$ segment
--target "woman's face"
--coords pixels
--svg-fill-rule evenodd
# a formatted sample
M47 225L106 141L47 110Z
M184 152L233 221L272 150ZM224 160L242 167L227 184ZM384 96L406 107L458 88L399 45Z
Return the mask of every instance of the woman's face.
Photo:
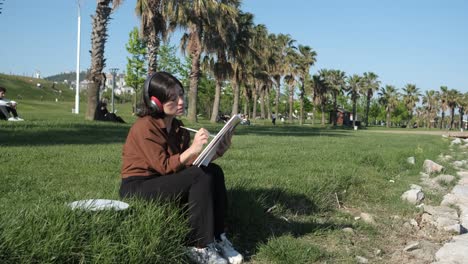
M180 116L184 114L184 101L183 96L179 96L176 100L170 101L165 102L163 105L164 112L166 115L167 116Z

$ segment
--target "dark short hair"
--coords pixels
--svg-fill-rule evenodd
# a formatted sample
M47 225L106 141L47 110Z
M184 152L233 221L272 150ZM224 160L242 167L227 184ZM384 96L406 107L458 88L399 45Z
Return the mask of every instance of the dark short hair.
M153 75L148 88L148 93L149 97L154 96L163 104L169 101L173 101L180 97L184 95L184 91L182 83L175 77L171 74L166 72L158 72ZM149 106L145 104L145 100L143 98L145 96L143 93L141 106L137 114L138 116L142 117L148 115L161 118L164 117L164 112L154 113L150 110Z
M0 86L0 92L5 92L6 94L6 88Z

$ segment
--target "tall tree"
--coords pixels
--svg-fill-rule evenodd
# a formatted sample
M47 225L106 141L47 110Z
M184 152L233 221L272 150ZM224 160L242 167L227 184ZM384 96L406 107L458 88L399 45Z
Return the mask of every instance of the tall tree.
M459 111L460 123L460 128L465 129L466 129L466 123L464 119L464 115L465 115L468 108L468 93L464 93L466 94L460 94L457 102Z
M300 124L302 125L304 118L304 99L306 92L306 80L310 79L310 67L316 62L316 58L317 54L310 46L299 45L298 48L297 64L298 72L298 77L300 84Z
M333 111L332 116L331 118L334 126L338 125L337 124L338 97L341 93L342 94L345 86L346 80L346 73L340 70L330 70L322 69L320 75L322 75L328 87L328 91L332 94L333 100Z
M200 77L200 69L201 55L204 49L203 40L208 26L212 23L221 30L224 25L211 18L223 16L234 19L237 17L238 9L232 0L200 0L198 1L176 1L178 5L172 5L166 9L171 23L189 31L183 34L181 41L181 48L191 59L192 65L191 65L189 97L188 104L188 121L197 122L197 104L198 84Z
M425 117L426 115L426 127L430 128L433 126L430 124L434 124L434 127L436 127L435 120L434 120L437 114L438 107L438 103L437 92L433 90L427 90L423 96L422 101L422 103L426 112Z
M206 56L207 68L212 72L216 82L215 95L210 122L214 123L216 122L219 110L221 93L222 86L226 79L230 78L233 74L232 64L228 61L230 46L234 45L235 36L238 29L237 24L237 20L238 12L229 14L236 17L228 17L224 12L215 12L211 17L211 23L206 25L204 41L204 48ZM228 0L229 4L238 8L239 1L235 0ZM221 27L217 25L224 25Z
M383 106L385 107L386 115L386 127L389 128L391 123L391 115L392 113L398 105L399 99L399 95L398 91L394 86L390 85L386 85L385 87L382 87L379 93L379 103Z
M104 56L105 44L107 40L107 28L112 10L115 10L120 4L122 0L97 0L97 4L95 13L92 17L91 52L91 65L90 74L91 84L88 89L88 103L85 118L88 120L94 120L95 112L99 99L99 91L105 80L105 77L103 71L106 61ZM110 6L112 3L112 9ZM79 84L77 84L78 88Z
M290 54L294 52L295 48L294 44L295 40L288 34L280 34L276 35L274 34L270 34L269 37L271 45L271 55L269 65L271 65L269 71L273 78L275 82L276 89L275 96L275 112L278 113L279 109L279 100L281 93L281 80L287 73L287 69L289 69L287 58Z
M419 98L421 95L418 88L413 84L406 84L404 88L403 89L403 100L406 108L408 112L408 116L407 127L408 128L412 127L411 123L413 116L413 111L415 107L417 102L419 102Z
M146 43L139 36L138 28L135 27L129 34L129 40L125 47L131 56L132 57L127 57L127 64L126 69L125 80L126 84L133 88L135 92L133 98L132 107L134 113L136 109L136 97L146 78L147 73L146 69L145 64L147 60L147 50Z
M445 117L445 112L447 111L448 105L448 98L447 100L448 92L449 90L447 86L441 86L439 95L441 110L441 116L440 129L446 128L445 127L444 119Z
M460 93L456 90L452 89L448 91L446 99L447 99L447 105L450 110L450 116L451 118L449 130L453 129L454 120L455 110L456 106L457 108L457 103L459 100Z
M352 103L353 107L352 106L353 122L353 127L355 127L356 123L356 117L357 119L356 113L356 109L357 101L362 90L364 85L363 82L363 78L358 75L354 74L348 78L348 85L347 90L348 94L351 98Z
M321 114L321 125L325 127L325 108L328 101L327 94L327 87L320 75L317 74L312 76L313 96L314 108L315 110L315 106L320 106ZM316 112L314 109L314 113L313 115L315 121L315 119Z
M366 93L366 107L365 122L366 128L368 125L368 120L370 105L371 100L374 94L378 90L380 86L380 82L378 79L378 75L372 72L365 72L363 76L363 83L364 87L363 88Z
M151 74L157 71L158 67L157 62L157 56L160 46L161 41L167 37L168 30L164 9L163 7L171 3L170 1L160 0L137 0L135 11L140 20L140 29L141 35L145 40L147 46L148 60L148 74Z
M254 51L252 47L253 29L253 14L249 13L244 13L240 12L237 20L238 29L234 37L233 43L230 47L228 59L232 66L232 72L231 85L233 89L233 103L232 108L231 115L237 114L239 113L240 91L240 87L242 72L245 67L247 63L248 57L254 57Z

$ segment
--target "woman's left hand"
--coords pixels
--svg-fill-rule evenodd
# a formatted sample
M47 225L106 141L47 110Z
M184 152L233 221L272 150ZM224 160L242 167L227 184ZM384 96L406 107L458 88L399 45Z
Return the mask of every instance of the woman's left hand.
M213 160L219 157L222 157L224 154L229 148L231 144L232 134L233 136L233 131L227 133L226 134L220 142L218 146L216 154Z

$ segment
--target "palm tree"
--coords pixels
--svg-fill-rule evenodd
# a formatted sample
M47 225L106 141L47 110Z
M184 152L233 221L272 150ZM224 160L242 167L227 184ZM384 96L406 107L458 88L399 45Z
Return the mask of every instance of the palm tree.
M252 118L256 118L257 112L257 103L259 95L263 97L262 93L263 93L264 86L268 80L269 76L267 67L267 63L269 55L268 48L269 44L268 35L268 30L264 24L260 24L255 26L254 27L253 48L256 54L256 58L251 61L252 65L252 74L255 79L254 84L254 89L252 90L253 98L253 103ZM262 118L266 118L265 117L263 112Z
M464 118L465 113L468 108L468 93L464 93L466 94L460 94L457 101L459 111L460 123L460 128L465 129Z
M298 68L298 76L300 84L300 123L302 126L304 116L303 111L304 113L304 108L305 86L306 81L310 76L310 68L316 61L316 57L317 53L313 49L308 46L299 45L298 48L297 66Z
M204 45L207 56L206 57L209 62L208 67L213 74L216 81L215 95L210 122L214 123L216 122L219 110L221 91L222 86L226 79L232 77L233 73L232 65L228 60L230 46L234 45L234 41L237 30L237 18L228 17L221 13L216 13L211 17L212 23L208 24L205 29ZM231 4L238 4L237 0L230 0ZM219 28L219 24L225 25Z
M425 92L425 94L422 99L422 103L426 112L426 119L427 119L426 123L426 127L431 128L431 124L435 117L437 113L437 100L438 102L437 96L437 92L433 90L429 90ZM435 122L434 125L435 127Z
M382 87L379 93L379 103L385 107L386 115L386 127L388 128L390 127L391 119L391 115L394 110L398 104L399 96L399 94L397 90L394 86L390 85L386 85L385 87Z
M230 49L228 53L230 54L228 61L231 63L232 67L231 85L233 89L233 103L232 107L231 116L239 113L240 91L239 86L241 81L242 71L245 66L249 56L253 56L254 50L252 49L253 27L253 14L249 13L244 13L240 12L237 21L238 30L237 31L232 42L234 44L229 46Z
M378 79L378 75L372 72L365 72L363 76L364 93L365 91L366 93L367 98L366 105L366 109L365 122L366 128L368 125L368 120L370 105L370 103L374 93L378 90L380 86L380 82Z
M342 71L338 70L320 70L322 71L321 75L322 75L328 87L328 91L332 94L333 100L333 110L332 117L333 125L336 126L337 122L337 112L338 104L337 106L338 95L343 93L346 81L346 73Z
M347 90L348 94L351 98L353 106L352 112L353 116L353 127L355 127L356 123L355 124L356 118L356 104L364 84L363 83L363 78L358 75L354 74L348 78L348 85Z
M315 120L315 113L316 115L315 107L316 105L320 105L321 113L321 125L325 127L325 109L328 99L326 95L327 93L327 87L320 75L316 74L317 75L313 75L312 79L313 93L314 109L314 113L313 115Z
M171 9L168 14L171 23L189 31L182 35L181 44L181 48L183 52L187 52L192 61L190 76L190 86L188 95L189 99L188 106L188 120L192 122L197 122L197 114L196 112L197 106L198 84L200 76L200 67L201 55L204 49L203 42L207 28L213 22L220 32L224 25L218 21L212 19L212 17L225 17L226 20L231 19L234 24L238 13L238 1L234 0L201 0L197 1L180 1L166 10Z
M95 13L92 17L92 29L91 40L92 44L91 51L91 65L90 74L91 84L88 90L88 104L85 118L88 120L94 120L94 115L99 99L100 86L104 85L105 77L103 70L105 66L104 50L108 34L107 33L107 28L112 10L114 10L121 4L121 0L97 0L97 5ZM109 6L112 2L112 8ZM80 87L78 83L76 87Z
M440 100L441 112L441 116L440 129L444 128L444 121L445 113L448 107L447 101L448 87L446 86L441 86L440 89Z
M275 101L275 113L278 113L279 109L279 100L281 93L281 80L284 76L288 67L286 61L286 57L293 52L295 48L294 46L295 40L288 34L280 34L276 35L270 33L269 38L272 44L271 47L271 51L272 55L270 59L270 63L271 67L270 72L273 77L275 81L276 90Z
M413 117L413 111L415 106L418 101L419 103L419 96L422 96L421 95L418 88L413 84L406 84L404 88L403 89L404 94L403 95L403 100L405 104L406 108L408 112L409 118L407 122L407 128L411 128L411 121Z
M447 99L447 105L450 110L450 112L451 120L449 130L453 129L454 117L455 108L457 107L457 103L459 99L460 93L456 90L452 89L448 91L446 99Z
M168 30L166 20L164 6L172 4L170 3L165 3L164 0L137 0L135 11L140 20L140 33L142 37L146 42L148 58L148 74L151 74L157 71L157 54L159 50L161 39L166 39Z

